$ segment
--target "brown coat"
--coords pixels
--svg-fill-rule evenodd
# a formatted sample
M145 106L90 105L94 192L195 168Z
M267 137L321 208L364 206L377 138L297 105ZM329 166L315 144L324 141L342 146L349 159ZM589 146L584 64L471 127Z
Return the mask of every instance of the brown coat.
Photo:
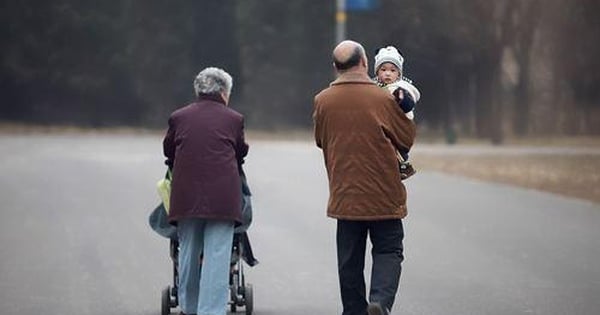
M241 183L238 167L248 152L248 146L245 142L243 128L243 116L225 105L220 96L203 95L195 102L174 112L169 119L169 128L163 142L164 152L168 164L172 165L173 174L170 203L169 221L173 222L183 218L200 218L207 219L241 221Z
M407 215L406 201L406 190L400 179L396 150L403 149L410 149L414 141L416 129L414 124L400 109L389 92L376 86L365 74L353 72L343 74L315 97L313 116L316 145L322 149L329 182L330 195L328 204L327 215L333 218L351 220L368 220L401 219Z

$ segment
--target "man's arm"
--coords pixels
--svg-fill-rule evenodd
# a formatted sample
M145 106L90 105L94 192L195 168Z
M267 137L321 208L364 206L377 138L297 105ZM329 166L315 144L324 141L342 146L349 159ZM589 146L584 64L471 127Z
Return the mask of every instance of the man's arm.
M384 114L386 121L383 126L383 131L390 140L396 149L401 152L408 152L414 143L416 132L416 126L414 122L408 118L406 116L394 102L385 107L388 112Z

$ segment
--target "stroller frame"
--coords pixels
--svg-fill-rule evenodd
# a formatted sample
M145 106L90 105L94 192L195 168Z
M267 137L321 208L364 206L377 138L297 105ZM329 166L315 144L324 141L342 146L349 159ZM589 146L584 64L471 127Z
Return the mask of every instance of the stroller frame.
M242 257L244 256L241 235L235 232L233 240L231 264L229 276L229 287L230 295L228 304L231 312L235 313L238 307L245 307L245 315L251 315L253 311L253 290L252 285L246 282ZM173 263L173 283L162 290L161 295L161 315L167 315L171 313L171 309L175 308L179 305L178 296L178 286L179 280L178 267L179 243L177 239L170 239L170 256Z

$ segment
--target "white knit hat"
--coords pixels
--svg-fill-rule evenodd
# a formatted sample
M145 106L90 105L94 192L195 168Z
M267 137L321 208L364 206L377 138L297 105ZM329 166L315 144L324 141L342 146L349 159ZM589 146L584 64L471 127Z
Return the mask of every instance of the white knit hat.
M395 47L391 46L387 46L387 47L379 49L379 50L375 57L375 61L374 68L376 73L382 64L388 62L394 64L398 68L401 73L404 59Z

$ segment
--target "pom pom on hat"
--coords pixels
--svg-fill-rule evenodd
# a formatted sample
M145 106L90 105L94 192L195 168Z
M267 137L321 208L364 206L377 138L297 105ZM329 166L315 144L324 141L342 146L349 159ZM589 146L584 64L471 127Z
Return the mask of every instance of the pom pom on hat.
M388 47L381 48L378 52L375 57L375 61L374 68L376 72L382 64L388 62L394 64L398 68L401 73L404 59L395 47L391 46L386 46Z

